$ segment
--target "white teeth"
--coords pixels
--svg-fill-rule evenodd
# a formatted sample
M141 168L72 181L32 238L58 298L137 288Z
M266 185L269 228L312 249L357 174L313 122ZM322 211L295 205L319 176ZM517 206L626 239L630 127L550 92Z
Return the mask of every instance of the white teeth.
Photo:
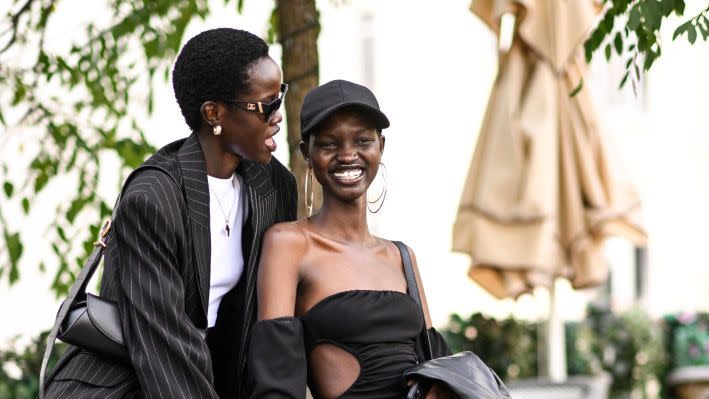
M359 169L353 169L355 170L350 170L339 172L333 172L334 176L339 179L347 181L348 180L354 180L358 178L363 175L363 170Z

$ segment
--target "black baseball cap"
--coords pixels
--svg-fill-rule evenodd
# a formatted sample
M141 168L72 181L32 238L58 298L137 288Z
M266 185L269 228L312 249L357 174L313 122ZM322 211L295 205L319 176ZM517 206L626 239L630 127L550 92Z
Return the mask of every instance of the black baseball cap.
M379 108L378 102L371 90L364 86L344 80L334 80L313 89L305 95L301 112L301 136L304 137L310 134L316 126L334 112L345 107L354 106L361 108L373 116L376 123L376 127L379 131L390 126L388 118Z

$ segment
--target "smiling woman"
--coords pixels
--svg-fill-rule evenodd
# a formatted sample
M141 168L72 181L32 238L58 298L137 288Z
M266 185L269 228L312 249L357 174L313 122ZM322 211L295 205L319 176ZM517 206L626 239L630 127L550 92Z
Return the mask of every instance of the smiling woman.
M367 224L367 190L378 173L385 142L382 130L390 125L372 92L365 87L343 80L336 80L320 86L306 95L301 114L301 150L310 171L323 187L323 203L318 213L295 222L276 224L266 233L257 282L258 318L251 336L248 360L252 398L263 398L278 393L279 397L300 398L304 396L306 380L315 398L401 398L404 392L403 374L423 358L417 338L424 328L431 325L425 299L421 290L423 313L417 302L408 293L401 252L393 242L372 235ZM430 328L435 356L447 355L449 351L441 336ZM449 392L442 386L434 385L426 398L446 398ZM412 250L405 248L412 259L417 281L418 273Z

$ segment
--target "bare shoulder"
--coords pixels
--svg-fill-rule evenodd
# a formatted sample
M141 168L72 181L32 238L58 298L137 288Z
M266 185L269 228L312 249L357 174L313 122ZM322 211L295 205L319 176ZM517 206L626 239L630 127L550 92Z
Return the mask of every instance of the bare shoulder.
M264 246L275 246L278 248L282 248L285 250L299 252L305 250L307 243L307 237L302 227L298 221L293 221L289 222L283 222L272 225L266 232L264 236Z
M298 221L288 221L274 224L266 231L265 236L266 238L282 240L287 240L295 242L300 241L304 241L306 237L304 230Z
M390 240L377 237L383 244L383 246L389 254L393 257L397 258L401 258L401 253L398 246L396 245L394 240ZM415 254L412 248L406 244L402 242L407 251L415 265Z

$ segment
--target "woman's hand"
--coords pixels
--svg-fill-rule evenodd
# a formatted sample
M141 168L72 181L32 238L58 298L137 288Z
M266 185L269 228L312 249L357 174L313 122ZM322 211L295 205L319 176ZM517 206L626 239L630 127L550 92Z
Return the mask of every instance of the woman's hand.
M438 383L434 383L431 387L426 394L425 399L457 399L458 397L447 385Z

